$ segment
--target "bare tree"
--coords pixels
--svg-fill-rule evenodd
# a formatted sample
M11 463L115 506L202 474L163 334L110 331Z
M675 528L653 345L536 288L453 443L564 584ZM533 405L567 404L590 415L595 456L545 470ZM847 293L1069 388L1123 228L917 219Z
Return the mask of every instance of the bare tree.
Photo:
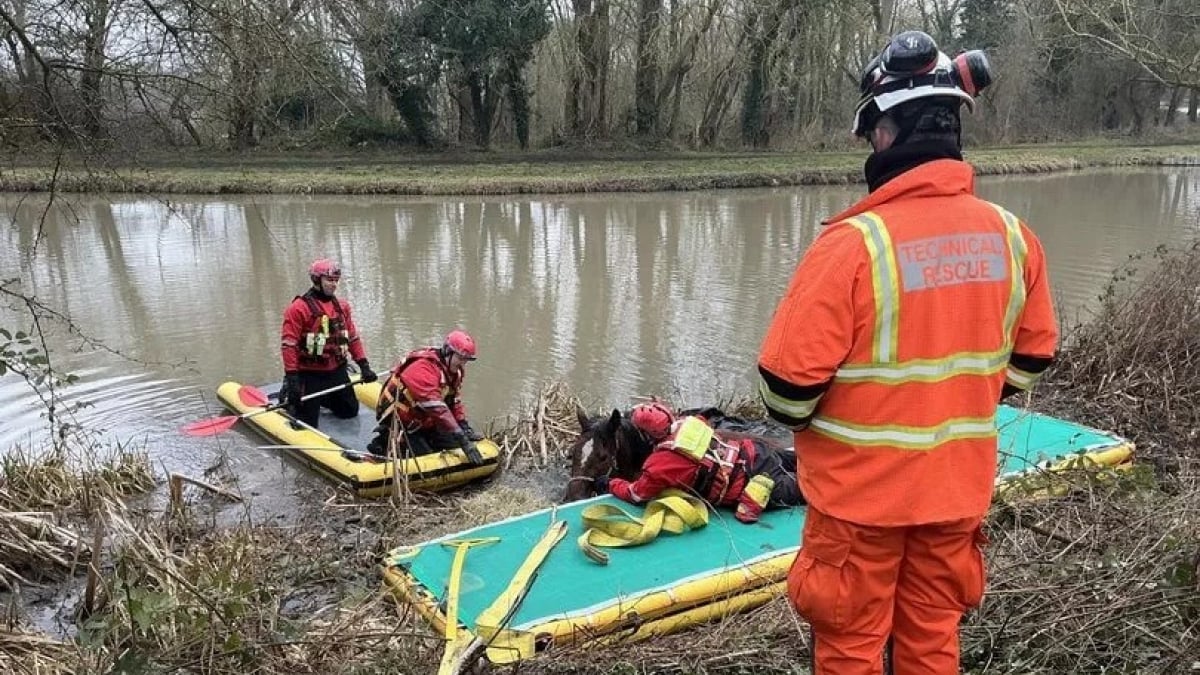
M639 0L637 22L636 59L635 76L635 112L636 134L643 136L651 136L656 133L659 113L658 84L659 70L657 42L661 27L663 7L662 0Z
M1153 78L1165 84L1194 88L1200 87L1200 6L1193 0L1167 0L1160 2L1145 0L1054 0L1054 5L1070 34L1094 43L1110 52L1135 62Z
M571 62L569 73L569 86L565 103L565 110L568 132L574 137L588 140L603 137L607 134L606 112L610 57L609 46L610 20L609 13L609 0L572 0L576 56Z

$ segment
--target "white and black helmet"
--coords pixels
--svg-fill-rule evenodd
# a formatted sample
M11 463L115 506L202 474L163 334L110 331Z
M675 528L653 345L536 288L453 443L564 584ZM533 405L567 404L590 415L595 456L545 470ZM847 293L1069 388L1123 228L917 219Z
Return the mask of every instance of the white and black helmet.
M881 53L870 61L864 70L860 84L861 97L856 106L852 131L857 137L865 136L884 113L904 103L922 98L937 97L942 100L966 102L969 110L974 110L975 96L992 82L991 70L986 55L980 50L966 51L952 59L939 50L934 39L922 31L906 31L893 36Z

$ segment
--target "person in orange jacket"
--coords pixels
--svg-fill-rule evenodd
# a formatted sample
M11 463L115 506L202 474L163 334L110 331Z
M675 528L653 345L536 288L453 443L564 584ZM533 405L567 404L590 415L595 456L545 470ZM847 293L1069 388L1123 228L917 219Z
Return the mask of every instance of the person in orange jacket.
M793 428L801 488L809 502L801 547L786 581L791 602L813 629L814 674L880 674L889 637L893 673L959 673L958 625L965 611L981 603L985 577L981 523L989 507L997 468L996 410L1003 397L1029 389L1054 359L1058 336L1042 246L1034 233L1011 212L975 196L973 169L962 160L960 108L992 81L986 55L976 50L949 59L924 32L898 33L864 71L853 131L874 149L864 167L870 194L829 221L801 260L766 332L758 361L760 394L771 417Z
M373 454L381 456L387 455L394 415L398 423L403 426L405 443L413 456L430 454L449 448L460 448L471 463L482 465L485 461L476 444L483 437L472 428L467 418L461 395L466 363L477 358L476 344L473 338L463 330L452 330L446 337L441 347L427 347L410 352L395 368L382 389L376 410L378 425L367 449Z
M335 297L342 273L338 264L328 259L317 259L310 265L309 275L312 285L304 295L295 297L285 310L281 330L281 355L285 374L279 397L292 416L314 428L318 427L320 407L325 407L339 418L352 418L358 414L359 404L351 387L347 366L350 359L358 365L362 382L373 382L378 378L369 364L363 343L353 320L350 303ZM348 385L341 389L306 401L298 400L306 394L338 386Z
M656 447L647 457L636 480L631 481L620 478L597 477L593 482L598 494L608 492L629 503L643 503L656 498L665 490L673 488L693 492L715 506L734 506L737 519L746 523L756 522L765 508L801 505L803 501L795 476L784 463L781 452L748 438L723 440L713 433L703 418L696 415L676 423L674 412L660 401L636 405L630 413L631 423ZM698 454L679 447L677 432L687 419L703 424L709 431ZM747 488L755 476L770 478L763 491Z

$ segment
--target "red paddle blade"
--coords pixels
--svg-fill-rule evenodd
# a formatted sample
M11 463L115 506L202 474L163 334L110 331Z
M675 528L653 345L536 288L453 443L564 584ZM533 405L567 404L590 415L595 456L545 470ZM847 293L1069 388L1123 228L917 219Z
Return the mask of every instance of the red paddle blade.
M269 400L266 394L256 387L248 385L243 385L238 390L238 395L241 402L245 405L251 407L264 407L269 405Z
M188 435L195 436L209 436L221 433L231 428L240 418L237 416L227 416L198 421L188 424L180 428L182 432Z

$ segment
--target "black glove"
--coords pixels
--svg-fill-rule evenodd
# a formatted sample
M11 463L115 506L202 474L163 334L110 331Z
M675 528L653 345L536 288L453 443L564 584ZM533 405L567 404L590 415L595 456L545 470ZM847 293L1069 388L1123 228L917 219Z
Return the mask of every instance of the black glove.
M593 486L597 493L602 495L607 493L608 495L610 478L606 475L593 477Z
M302 396L302 388L299 373L293 372L285 373L282 386L279 391L278 397L279 403L286 407L293 408L299 404Z
M474 441L479 441L484 439L484 436L473 429L468 421L464 420L459 423L460 429L464 435L466 435L469 440Z
M370 383L378 381L378 376L370 367L368 360L364 358L356 362L360 371L361 383Z
M485 459L480 452L475 442L468 438L466 434L460 433L458 436L459 446L462 450L470 463L477 466L485 463Z

